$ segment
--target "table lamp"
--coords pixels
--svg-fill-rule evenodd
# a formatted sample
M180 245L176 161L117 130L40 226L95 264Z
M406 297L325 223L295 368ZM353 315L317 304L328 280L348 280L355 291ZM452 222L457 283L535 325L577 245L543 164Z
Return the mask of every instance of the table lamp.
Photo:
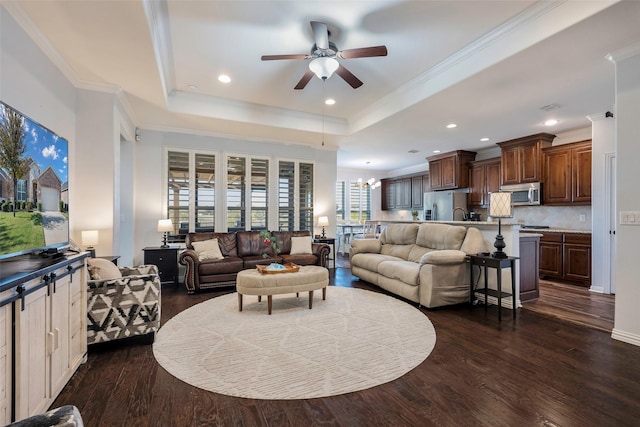
M501 233L501 218L507 218L512 217L512 207L511 192L492 192L490 195L490 200L489 215L493 218L498 218L498 234L494 243L495 251L492 256L495 258L507 258L507 254L503 250L505 247L504 239Z
M173 225L171 219L160 219L159 221L158 219L157 231L163 233L163 243L161 247L164 248L168 248L169 246L167 243L168 232L174 231L173 230Z
M87 230L81 232L82 245L86 247L86 250L90 252L92 258L95 258L95 247L99 242L99 234L98 230Z
M328 226L329 224L328 216L320 216L318 219L318 226L321 226L322 228L322 233L321 237L324 239L326 237L325 232L325 226Z

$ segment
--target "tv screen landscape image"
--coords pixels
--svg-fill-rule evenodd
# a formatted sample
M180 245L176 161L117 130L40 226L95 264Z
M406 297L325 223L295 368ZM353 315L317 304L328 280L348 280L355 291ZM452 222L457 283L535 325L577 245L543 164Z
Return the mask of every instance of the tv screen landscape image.
M69 244L68 167L68 141L0 101L0 259L33 252L55 250Z

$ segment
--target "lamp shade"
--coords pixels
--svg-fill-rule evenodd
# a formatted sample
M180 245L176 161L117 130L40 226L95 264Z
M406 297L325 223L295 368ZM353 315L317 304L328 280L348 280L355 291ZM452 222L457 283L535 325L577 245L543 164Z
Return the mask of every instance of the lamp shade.
M158 222L157 227L157 231L160 232L169 232L173 231L173 225L171 219L160 219Z
M330 78L335 71L339 68L339 64L337 60L333 58L329 57L320 57L315 59L309 63L309 69L319 78L324 80Z
M81 236L83 246L91 247L97 245L99 242L99 234L98 230L88 230L86 231L82 231Z
M322 216L318 217L318 226L328 226L329 224L328 216Z
M490 195L490 199L489 216L497 218L505 218L512 217L512 198L510 192L491 192Z

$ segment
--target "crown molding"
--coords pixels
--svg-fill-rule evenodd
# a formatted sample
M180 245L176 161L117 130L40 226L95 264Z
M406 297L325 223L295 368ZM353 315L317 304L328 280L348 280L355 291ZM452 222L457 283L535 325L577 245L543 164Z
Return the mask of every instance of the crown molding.
M163 89L164 87L163 95L165 100L165 104L168 105L170 94L176 89L176 84L175 71L173 65L173 55L170 40L170 28L168 14L167 4L165 0L143 0L143 6L146 17L159 76Z
M605 58L615 64L619 62L637 55L640 55L640 42L639 42L632 45L612 53L606 55Z
M169 111L233 121L251 123L257 125L285 128L295 130L315 132L322 132L337 135L345 135L348 129L348 124L345 119L258 104L180 91L173 91L169 97L168 107Z

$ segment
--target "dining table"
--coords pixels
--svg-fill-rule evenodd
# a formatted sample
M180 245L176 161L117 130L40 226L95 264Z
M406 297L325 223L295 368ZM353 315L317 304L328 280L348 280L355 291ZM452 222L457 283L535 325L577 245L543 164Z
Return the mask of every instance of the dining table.
M339 247L337 252L344 254L349 252L348 247L350 247L350 243L353 236L358 234L362 234L364 230L364 224L358 223L338 223L337 226L337 232L339 244L338 245Z

